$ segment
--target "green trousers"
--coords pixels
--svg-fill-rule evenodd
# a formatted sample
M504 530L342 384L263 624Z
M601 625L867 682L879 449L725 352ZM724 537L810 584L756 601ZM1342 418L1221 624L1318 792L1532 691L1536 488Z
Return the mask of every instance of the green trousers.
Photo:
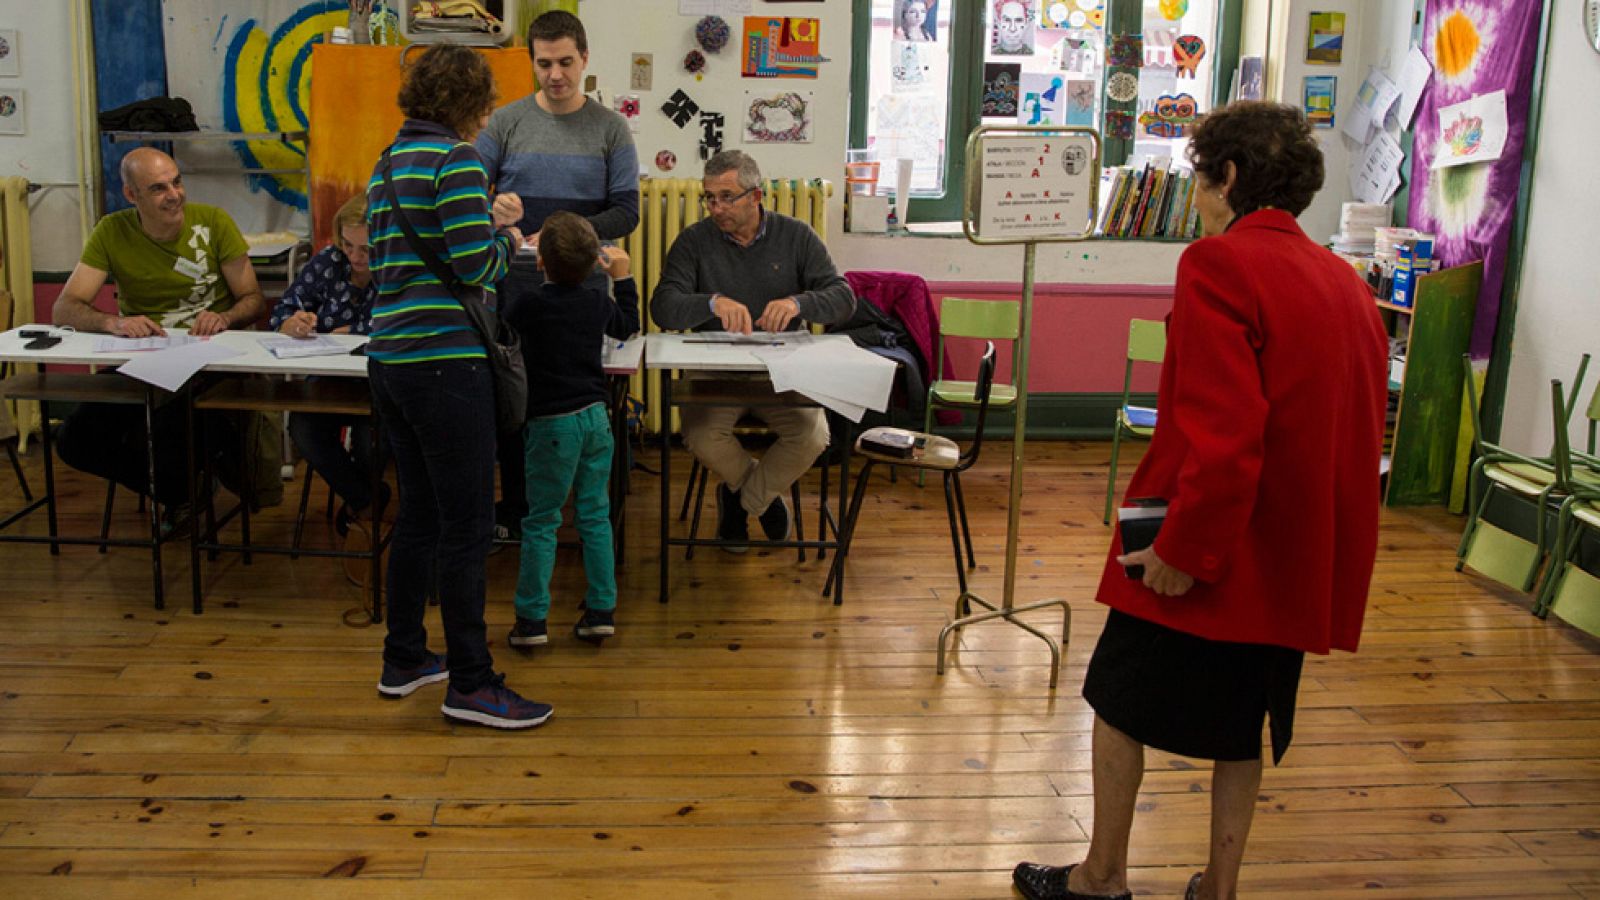
M615 607L617 594L608 491L613 442L605 404L597 403L571 414L530 419L524 429L527 514L522 523L521 560L515 595L516 615L521 618L546 620L551 600L549 589L557 550L557 533L568 494L574 494L575 524L581 541L588 586L584 601L586 608L609 611Z

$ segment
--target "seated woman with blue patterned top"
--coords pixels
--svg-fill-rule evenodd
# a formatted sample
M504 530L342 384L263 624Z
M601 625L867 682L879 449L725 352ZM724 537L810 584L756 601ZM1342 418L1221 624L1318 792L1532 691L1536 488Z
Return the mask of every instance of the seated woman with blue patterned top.
M307 337L314 333L367 334L371 329L373 302L378 293L370 271L365 195L356 194L340 207L334 218L335 241L309 261L272 311L270 325L275 331L294 337ZM295 444L312 469L320 473L343 501L336 523L339 533L363 544L370 540L362 513L372 504L370 437L366 419L335 415L297 413L290 416L288 430ZM346 449L339 432L350 428L350 450ZM380 509L388 495L387 485L381 486Z

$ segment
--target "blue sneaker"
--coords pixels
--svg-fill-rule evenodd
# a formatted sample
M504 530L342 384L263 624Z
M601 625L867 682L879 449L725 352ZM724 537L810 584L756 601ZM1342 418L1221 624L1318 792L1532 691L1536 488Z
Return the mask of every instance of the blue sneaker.
M386 698L397 699L407 696L423 686L447 680L449 676L445 655L429 653L423 664L414 668L404 669L385 662L378 686L379 694Z
M444 716L456 721L503 729L527 729L543 724L553 713L552 705L526 700L504 684L504 675L495 675L493 679L470 693L459 692L453 685L448 689L441 711Z

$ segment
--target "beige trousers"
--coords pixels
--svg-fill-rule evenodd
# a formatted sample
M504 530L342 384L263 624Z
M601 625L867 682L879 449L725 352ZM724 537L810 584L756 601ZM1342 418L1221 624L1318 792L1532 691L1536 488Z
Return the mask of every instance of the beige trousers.
M790 486L808 470L826 447L829 435L824 412L818 408L762 407L711 407L687 406L680 409L685 444L698 459L732 489L740 492L742 504L748 513L759 516L775 499L787 496ZM735 423L747 413L761 420L777 435L777 439L758 462L745 450L734 434Z

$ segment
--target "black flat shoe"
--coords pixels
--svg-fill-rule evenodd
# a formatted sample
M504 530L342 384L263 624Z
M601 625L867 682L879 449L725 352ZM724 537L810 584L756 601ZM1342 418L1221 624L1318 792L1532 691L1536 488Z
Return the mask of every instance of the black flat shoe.
M1036 863L1024 862L1017 865L1013 873L1013 883L1017 890L1029 900L1132 900L1132 891L1116 894L1084 894L1071 891L1067 886L1069 873L1077 865L1051 866Z
M1198 900L1200 887L1204 872L1193 874L1187 885L1184 896L1185 900Z

